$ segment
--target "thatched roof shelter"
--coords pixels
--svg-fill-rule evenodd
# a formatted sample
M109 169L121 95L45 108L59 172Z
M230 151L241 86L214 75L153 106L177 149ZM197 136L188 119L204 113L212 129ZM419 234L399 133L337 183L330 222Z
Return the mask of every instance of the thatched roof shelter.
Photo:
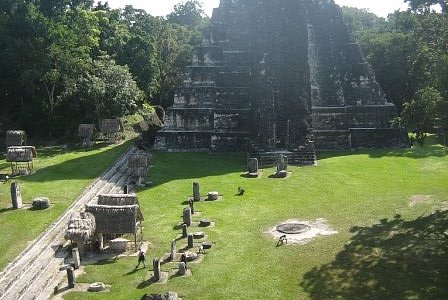
M146 168L149 166L150 158L149 154L147 153L135 153L133 154L128 154L128 167L131 168Z
M124 128L122 122L119 118L115 118L117 119L103 119L101 122L101 132L104 134L112 134L120 132L123 132Z
M100 205L118 206L131 205L139 205L139 203L136 194L99 194L98 197L97 204Z
M109 234L117 234L136 233L138 224L142 219L140 209L138 205L109 206L110 205L96 205L86 204L86 211L91 213L95 216L96 224L96 230L98 233Z
M91 138L94 133L95 129L95 125L93 124L81 124L79 125L78 134L80 138Z
M94 236L96 228L96 224L94 215L90 213L86 212L80 212L82 213L72 215L68 224L68 227L66 231L66 238L74 241L78 241L85 242L91 240Z
M7 148L6 161L9 162L29 162L33 160L37 155L37 154L36 150L34 146L12 146Z
M27 140L27 136L25 131L19 130L9 130L8 132L7 130L5 144L7 147L14 146L22 146L26 145Z
M140 222L144 220L136 195L129 194L103 194L98 196L98 199L92 201L86 205L86 211L91 213L95 216L96 224L96 232L104 234L115 234L136 233L139 226Z

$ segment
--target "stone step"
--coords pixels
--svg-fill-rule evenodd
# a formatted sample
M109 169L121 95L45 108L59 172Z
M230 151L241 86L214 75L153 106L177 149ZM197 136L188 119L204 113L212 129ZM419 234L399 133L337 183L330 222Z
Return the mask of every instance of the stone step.
M280 154L287 156L289 165L303 166L310 165L316 165L316 155L314 151L293 152L285 151L280 151L278 152L253 152L249 154L249 158L258 158L258 163L260 167L264 167L275 166L277 162L278 158Z

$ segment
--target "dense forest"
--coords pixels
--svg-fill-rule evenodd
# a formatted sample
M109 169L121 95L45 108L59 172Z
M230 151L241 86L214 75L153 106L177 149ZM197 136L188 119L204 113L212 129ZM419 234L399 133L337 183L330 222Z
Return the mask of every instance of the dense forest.
M23 129L33 135L49 139L73 137L79 122L97 123L103 118L129 115L153 105L171 106L175 89L180 82L183 68L188 64L192 51L201 41L201 30L209 23L198 0L190 0L177 5L167 17L155 17L142 10L128 6L118 10L100 2L94 4L94 0L1 0L0 8L0 132L10 129ZM446 0L405 0L409 5L409 11L392 13L386 20L364 10L343 7L345 21L362 47L366 58L374 67L378 80L391 101L396 104L402 116L396 121L415 133L420 142L424 140L424 133L439 130L445 133L448 126L448 20ZM443 10L440 14L431 10L432 4L439 4Z
M437 131L446 145L446 134L448 127L448 21L447 0L404 0L409 3L408 11L391 13L387 19L380 18L368 11L349 7L343 7L343 13L346 24L351 28L355 37L362 47L366 59L373 66L378 80L390 101L396 104L401 116L397 121L397 125L405 126L409 131L414 133L419 142L423 144L426 133ZM441 13L433 11L433 4L439 4L442 9Z
M100 2L94 6L94 0L1 0L0 5L0 99L1 103L0 128L6 130L16 128L24 129L32 135L48 138L63 138L75 133L79 122L96 123L103 118L116 117L134 113L148 105L169 106L176 86L179 82L182 69L190 59L192 50L201 40L201 28L207 21L197 0L175 6L172 12L164 18L152 16L131 6L118 10Z

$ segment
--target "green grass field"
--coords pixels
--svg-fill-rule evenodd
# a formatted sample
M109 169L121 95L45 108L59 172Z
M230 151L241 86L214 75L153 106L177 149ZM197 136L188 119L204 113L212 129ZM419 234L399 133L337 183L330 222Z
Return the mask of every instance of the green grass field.
M32 241L63 213L67 208L95 178L105 171L121 154L129 143L117 146L100 147L88 150L79 149L75 150L62 147L37 148L38 155L34 162L34 168L36 172L32 175L10 179L20 183L23 203L30 205L33 197L41 196L48 197L52 204L51 208L42 211L29 209L11 210L10 184L0 184L0 271L22 251ZM0 173L11 173L9 165L3 158L0 162Z
M180 234L178 227L182 219L182 210L188 197L192 194L192 181L200 182L202 195L215 189L223 195L222 201L195 203L195 209L201 213L193 219L207 218L215 221L215 226L208 228L193 228L189 231L204 231L214 244L200 264L189 263L192 277L171 277L166 284L155 284L148 281L151 268L135 270L136 257L125 257L114 260L105 260L85 268L86 273L76 279L80 283L104 282L111 285L110 292L104 293L69 292L63 299L140 299L143 294L176 291L186 300L241 299L351 299L448 299L447 231L448 227L448 157L441 146L429 145L422 148L399 150L362 150L351 152L318 153L318 167L290 167L291 175L285 179L269 178L275 168L264 169L262 178L252 179L242 177L245 167L246 156L242 154L157 153L148 177L156 186L137 192L145 219L144 239L152 243L147 255L147 264L151 265L152 258L161 256L170 251L170 242ZM43 191L53 199L57 199L54 207L38 220L40 212L0 210L1 238L0 247L2 265L29 240L34 237L75 198L67 193L79 194L83 187L110 162L98 163L100 157L114 156L119 149L106 148L88 153L66 153L55 156L42 157L42 171L21 179L25 201ZM306 245L287 245L276 247L277 240L264 232L278 223L289 219L312 220L324 217L332 229L337 230L339 234L318 237ZM1 186L1 207L9 206L9 185ZM162 271L174 273L178 264L162 264ZM415 198L426 200L412 205L409 198L416 195L431 196ZM242 196L235 196L238 186L245 187L246 193ZM183 247L184 239L177 242L178 249ZM14 241L24 241L19 245L8 245ZM94 171L87 172L89 166L96 166Z
M169 252L171 240L177 237L180 232L178 226L187 197L192 194L192 181L201 183L201 195L214 189L224 196L222 201L196 203L195 208L202 213L194 219L209 218L217 223L211 228L194 228L190 231L205 231L209 240L215 243L200 264L189 264L193 275L189 277L171 277L166 284L155 284L148 281L151 268L135 271L136 257L127 257L116 260L105 260L86 268L87 273L78 278L78 282L90 283L100 281L112 286L110 292L97 294L77 292L68 293L64 299L140 299L143 294L176 291L186 300L241 299L442 299L448 299L447 231L448 227L448 158L441 146L430 145L425 147L406 150L366 150L336 153L320 153L317 167L290 167L292 174L286 179L269 178L275 169L264 169L262 178L250 179L241 176L245 168L245 155L226 154L218 155L187 153L157 153L154 159L155 166L150 170L149 179L156 183L153 188L141 190L138 194L144 215L145 239L151 242L147 263L151 265L152 259ZM276 240L264 232L280 222L289 219L312 220L325 218L330 226L340 233L329 236L321 236L305 245L287 245L276 248ZM162 271L174 273L178 264L162 264ZM411 205L410 196L426 195L425 201ZM247 192L242 196L235 196L238 185L244 187ZM177 242L180 249L185 239Z

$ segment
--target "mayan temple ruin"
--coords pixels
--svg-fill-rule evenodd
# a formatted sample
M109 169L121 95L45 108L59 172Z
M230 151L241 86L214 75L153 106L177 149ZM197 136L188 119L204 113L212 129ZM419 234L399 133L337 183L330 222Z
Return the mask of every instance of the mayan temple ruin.
M397 115L395 106L388 102L375 78L372 68L364 59L360 48L343 22L341 9L331 0L221 0L219 7L214 9L210 25L205 32L201 47L196 49L191 66L187 67L183 83L178 89L172 107L168 109L164 128L160 131L156 141L156 149L169 151L204 150L220 152L239 151L248 151L251 157L257 157L266 162L272 154L286 153L291 164L312 164L315 158L314 149L347 149L361 147L392 147L402 145L404 141L403 130L392 128L392 121Z

